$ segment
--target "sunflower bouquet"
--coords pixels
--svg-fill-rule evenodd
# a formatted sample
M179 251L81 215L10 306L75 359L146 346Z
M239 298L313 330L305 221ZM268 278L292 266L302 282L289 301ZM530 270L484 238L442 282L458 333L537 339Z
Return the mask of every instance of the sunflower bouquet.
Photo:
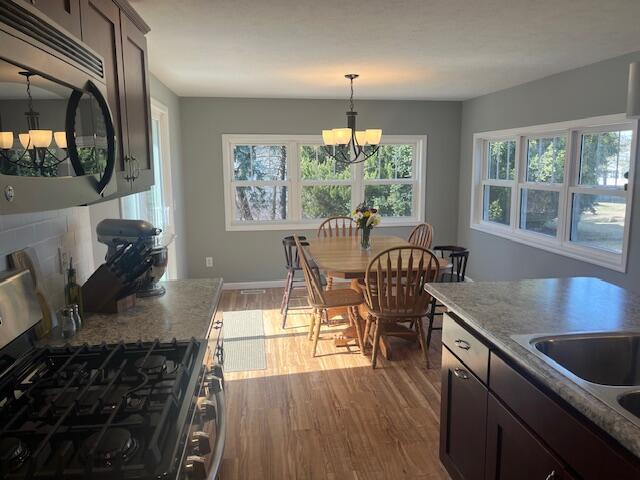
M361 246L363 250L369 250L370 246L370 234L373 227L379 225L381 221L381 217L376 208L363 204L358 205L352 213L352 216L356 224L358 229L362 230L361 237Z

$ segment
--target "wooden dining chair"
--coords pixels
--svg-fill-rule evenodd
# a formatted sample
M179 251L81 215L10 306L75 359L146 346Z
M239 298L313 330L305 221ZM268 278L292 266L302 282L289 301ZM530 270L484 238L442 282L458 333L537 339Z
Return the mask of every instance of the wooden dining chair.
M433 228L431 224L423 223L416 226L411 232L408 238L408 242L414 245L430 249L432 245L433 237Z
M283 293L280 310L282 318L282 328L285 330L288 313L291 308L290 303L292 298L299 298L291 296L295 290L305 288L305 281L303 276L298 278L302 271L300 264L298 251L293 236L287 236L282 239L285 261L285 268L287 271L287 276ZM311 267L320 278L322 286L326 286L326 282L324 278L320 273L317 266L313 263ZM304 236L299 236L300 243L304 247L309 245ZM308 308L308 304L303 306L294 308Z
M365 305L369 315L364 331L364 344L369 339L370 329L373 328L372 368L376 367L380 339L381 335L388 335L418 338L428 369L429 365L428 353L425 342L422 320L428 314L431 303L431 296L424 288L425 284L439 278L439 262L434 253L425 248L417 246L402 246L388 249L375 256L369 264L365 273ZM415 325L416 331L412 331L399 323L410 322Z
M335 217L331 217L322 222L317 232L317 238L338 237L358 237L359 231L355 222L351 217L343 216L337 216ZM333 277L329 274L327 277L327 289L332 291L333 285Z
M313 356L316 357L317 346L320 334L321 322L328 323L328 308L334 308L347 307L349 318L355 324L358 347L363 351L362 338L360 324L357 311L358 306L363 303L363 295L359 292L348 288L332 290L323 290L317 270L312 267L308 254L302 245L298 236L294 235L294 239L297 247L300 264L304 274L308 295L308 301L313 310L311 323L309 333L309 339L313 341Z
M351 237L358 236L358 231L356 223L351 217L345 216L334 216L336 217L331 217L322 222L317 233L318 238L333 237Z

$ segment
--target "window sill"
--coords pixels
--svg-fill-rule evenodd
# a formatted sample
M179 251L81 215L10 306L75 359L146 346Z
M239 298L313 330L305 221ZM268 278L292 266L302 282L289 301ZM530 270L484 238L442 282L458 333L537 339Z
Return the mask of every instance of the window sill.
M226 224L226 231L274 231L317 230L324 219L315 221L291 223L266 223L244 224ZM379 226L375 227L376 230L382 228L405 227L413 227L424 222L418 219L404 219L392 220L383 218L382 222Z
M617 254L582 246L578 244L572 244L562 243L552 238L545 238L539 234L523 232L522 230L508 227L495 226L485 223L476 223L470 225L470 229L497 236L522 244L560 255L577 260L586 262L616 271L626 273L626 259L624 254Z

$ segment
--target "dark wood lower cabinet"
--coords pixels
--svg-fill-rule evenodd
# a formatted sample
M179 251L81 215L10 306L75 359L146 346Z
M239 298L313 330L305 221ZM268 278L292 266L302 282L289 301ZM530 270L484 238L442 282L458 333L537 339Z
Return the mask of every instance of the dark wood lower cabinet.
M486 434L485 429L488 389L443 345L442 354L442 387L440 457L452 477L457 480L465 479L471 480L484 478L484 467Z
M564 402L504 358L458 318L449 313L450 318L444 321L442 358L440 458L453 480L564 480L578 478L585 480L640 480L640 461ZM489 361L486 369L484 357ZM459 345L463 352L458 356ZM474 368L481 370L477 376Z
M565 471L561 462L523 425L491 394L489 393L488 402L486 449L486 480L510 480L514 479L525 480L565 480L573 478Z

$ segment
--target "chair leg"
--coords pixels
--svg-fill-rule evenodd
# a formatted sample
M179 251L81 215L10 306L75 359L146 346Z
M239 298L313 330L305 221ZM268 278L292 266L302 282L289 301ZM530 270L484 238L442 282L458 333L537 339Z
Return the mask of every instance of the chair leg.
M289 272L285 288L284 297L283 296L284 303L282 311L282 329L285 329L288 312L291 293L293 285L294 276L294 272Z
M436 305L436 301L435 297L432 297L431 306L429 314L427 316L429 322L428 327L427 338L426 343L427 349L429 348L433 330L433 326L435 315Z
M363 340L361 332L361 325L357 307L349 307L349 314L355 327L358 345L362 354L364 352Z
M425 357L426 365L427 369L431 368L430 367L429 363L428 348L425 343L422 318L416 319L417 331L420 345L422 350Z
M314 308L311 314L311 319L309 331L308 335L308 339L310 342L313 338L314 331L315 327L315 323L318 321L317 316L317 310L315 309Z
M376 367L379 348L380 334L381 334L380 330L381 328L379 319L377 319L373 322L375 323L374 328L373 348L372 353L372 368L375 369Z
M367 317L365 321L365 325L363 333L363 347L367 348L366 347L370 339L369 340L369 336L371 325L371 316L367 314Z
M320 329L322 321L322 318L326 316L326 310L322 310L320 313L319 317L315 323L315 329L313 343L313 352L312 356L315 357L316 355L317 346L320 334Z
M290 271L287 271L287 276L285 280L285 285L283 291L282 301L281 302L280 313L283 314L284 310L284 306L286 302L286 298L288 283L289 285L289 280L291 273Z

